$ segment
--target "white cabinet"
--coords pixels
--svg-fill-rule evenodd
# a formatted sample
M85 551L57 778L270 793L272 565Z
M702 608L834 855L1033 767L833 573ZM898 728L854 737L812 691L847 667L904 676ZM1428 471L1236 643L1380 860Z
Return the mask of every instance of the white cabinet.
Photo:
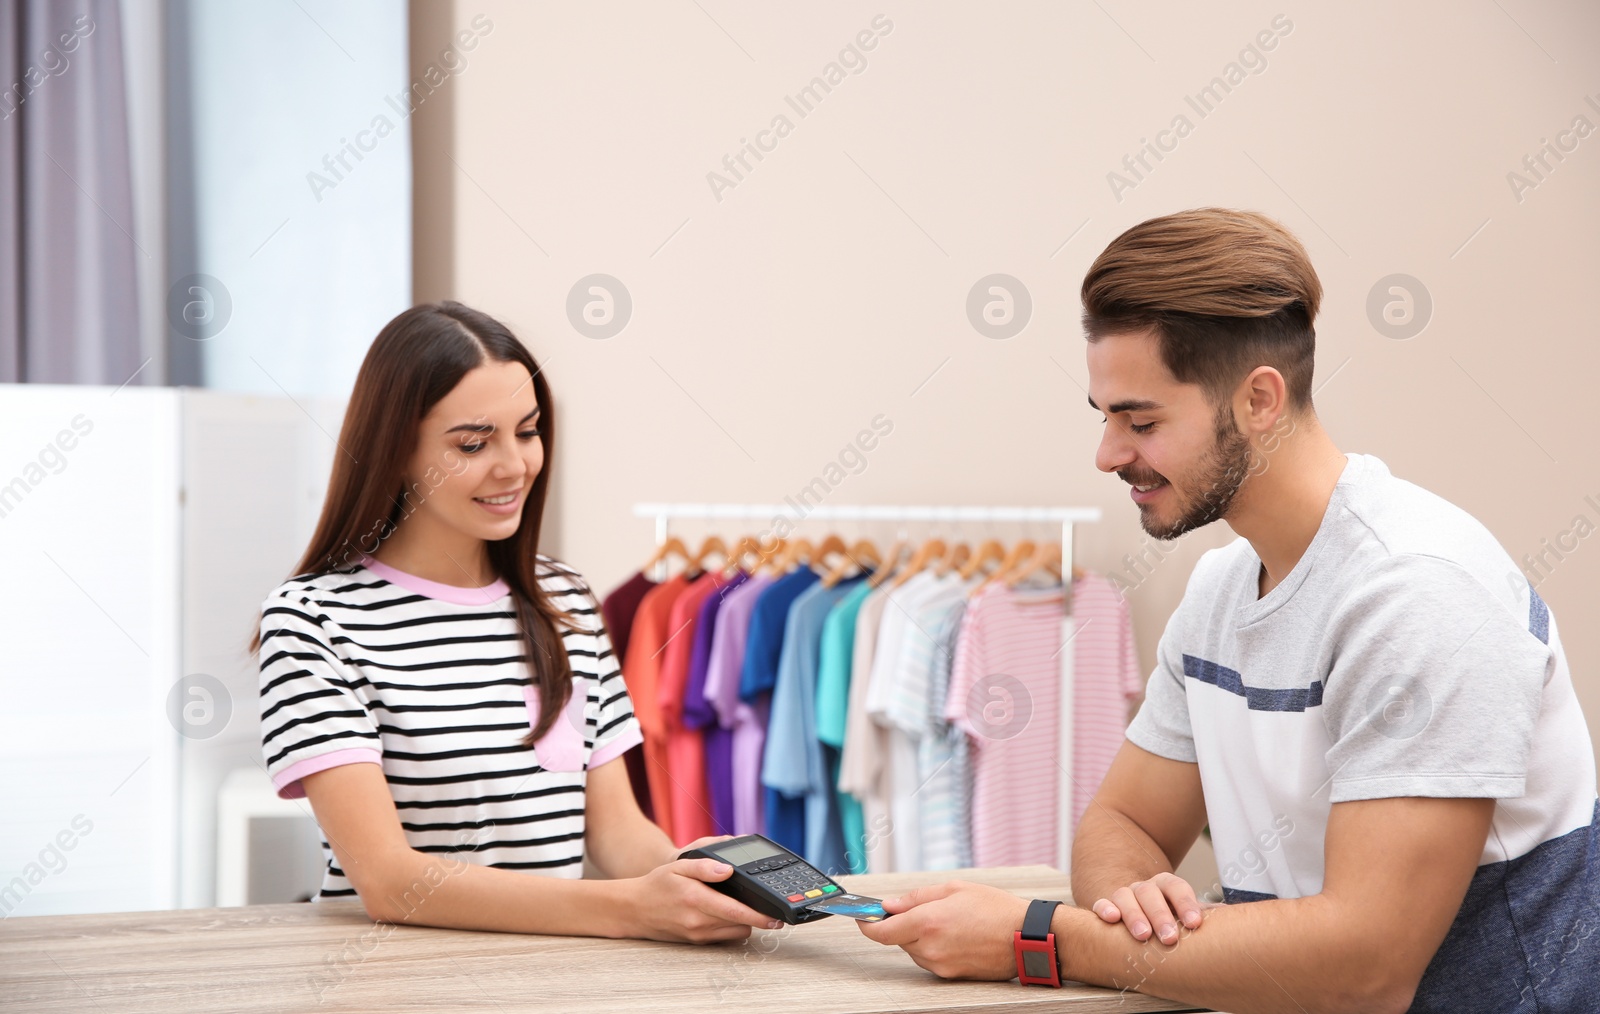
M315 523L335 447L341 404L161 388L0 385L0 614L6 649L0 685L0 916L201 906L215 903L218 792L230 772L260 770L255 668L246 648L264 595L290 572ZM303 869L304 827L286 838L298 844L277 854L286 868ZM275 878L256 870L251 881L271 884Z

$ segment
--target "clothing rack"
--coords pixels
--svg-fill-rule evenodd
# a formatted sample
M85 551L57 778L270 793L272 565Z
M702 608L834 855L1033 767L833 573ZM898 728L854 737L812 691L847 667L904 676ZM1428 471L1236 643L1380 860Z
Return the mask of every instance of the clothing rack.
M1057 523L1061 526L1062 564L1065 606L1070 616L1075 524L1100 522L1103 513L1096 507L1087 507L818 505L805 509L791 502L783 504L683 503L636 503L632 511L637 518L654 518L657 547L666 543L674 519L717 520L761 520L786 519L794 527L810 521L894 522L937 526L969 522L985 524L1022 524ZM1062 775L1058 782L1058 838L1057 869L1070 874L1072 828L1074 652L1061 651L1058 724L1059 736L1057 763Z

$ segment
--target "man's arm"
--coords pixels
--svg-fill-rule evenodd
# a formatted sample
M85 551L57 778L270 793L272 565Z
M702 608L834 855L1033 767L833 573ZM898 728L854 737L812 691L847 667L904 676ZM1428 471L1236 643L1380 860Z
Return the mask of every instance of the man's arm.
M1124 930L1076 908L1058 908L1053 924L1063 977L1114 988L1128 989L1241 1014L1285 1010L1403 1012L1456 915L1480 859L1495 805L1488 799L1396 798L1340 803L1332 806L1325 840L1326 875L1322 892L1313 896L1219 907L1207 911L1203 930L1183 933L1174 945L1133 941ZM886 899L885 907L898 914L878 924L860 923L861 932L879 942L903 946L917 963L943 977L1004 979L1016 975L1011 935L1020 927L1026 901L999 889L952 884L917 890L904 899Z
M1200 924L1200 907L1192 887L1174 874L1207 820L1198 765L1161 758L1125 740L1075 832L1072 860L1072 890L1080 906L1092 909L1108 921L1120 921L1137 940L1147 939L1152 931L1168 942L1176 937L1178 919L1191 930Z

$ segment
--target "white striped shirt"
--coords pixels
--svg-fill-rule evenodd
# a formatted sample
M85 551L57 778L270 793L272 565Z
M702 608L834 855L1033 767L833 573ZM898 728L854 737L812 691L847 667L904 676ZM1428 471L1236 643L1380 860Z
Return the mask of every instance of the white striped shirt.
M539 709L510 592L504 580L479 588L455 587L421 579L367 558L353 570L296 576L272 591L262 607L260 700L264 758L281 797L303 797L302 777L348 763L380 763L410 847L483 865L573 879L581 877L584 848L586 771L617 758L642 737L593 594L579 574L541 555L538 580L555 607L571 616L579 629L561 631L573 674L573 695L564 715L533 748L522 744ZM319 899L355 895L323 836L326 872Z

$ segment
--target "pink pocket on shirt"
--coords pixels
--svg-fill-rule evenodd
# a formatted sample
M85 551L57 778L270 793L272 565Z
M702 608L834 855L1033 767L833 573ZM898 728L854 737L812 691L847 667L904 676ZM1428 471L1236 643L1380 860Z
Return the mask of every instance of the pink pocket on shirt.
M586 758L584 736L587 689L586 681L580 677L574 677L571 697L562 716L554 722L544 736L535 742L534 747L537 762L546 770L560 772L582 771ZM530 685L523 688L530 721L530 728L537 724L540 709L536 689Z

